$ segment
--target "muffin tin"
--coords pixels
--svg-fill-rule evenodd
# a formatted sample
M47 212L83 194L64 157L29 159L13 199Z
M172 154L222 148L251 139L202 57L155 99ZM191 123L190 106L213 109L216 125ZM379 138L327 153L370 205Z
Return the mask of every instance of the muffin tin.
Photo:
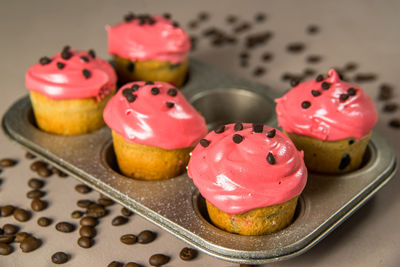
M300 198L293 223L285 229L273 234L261 236L241 236L223 231L212 225L207 216L204 200L187 174L163 181L142 181L127 178L119 174L112 145L110 130L106 127L92 133L78 136L59 136L46 133L36 127L31 104L27 96L14 103L3 118L2 126L8 136L28 150L116 201L186 242L213 256L229 261L252 264L259 264L287 259L303 253L315 245L361 206L392 178L397 169L395 154L385 140L377 132L373 133L365 156L363 165L359 170L343 175L330 175L310 174L307 186ZM181 91L205 117L210 129L220 124L240 121L247 122L261 122L272 126L276 125L273 99L278 95L268 88L244 80L192 59L190 65L190 77Z

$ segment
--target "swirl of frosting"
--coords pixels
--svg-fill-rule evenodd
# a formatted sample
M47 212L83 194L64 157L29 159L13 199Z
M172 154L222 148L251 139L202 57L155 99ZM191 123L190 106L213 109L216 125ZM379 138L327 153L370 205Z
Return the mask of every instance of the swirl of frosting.
M220 210L230 214L239 214L257 208L269 206L285 202L300 194L304 188L307 180L307 171L303 159L303 152L297 150L291 140L278 130L267 126L246 124L230 124L209 133L192 152L188 167L188 173L204 198Z
M107 125L129 142L158 147L165 149L175 149L192 147L208 132L204 118L190 105L182 94L170 84L163 82L133 82L125 85L113 96L107 104L103 114L103 117Z
M113 26L106 25L106 29L108 33L108 49L110 54L115 55L135 61L153 60L168 61L174 64L180 63L187 58L191 45L187 34L183 30L170 20L162 16L153 16L146 19L133 17L129 20Z
M41 58L39 62L28 69L25 78L25 83L28 90L34 91L44 95L53 100L72 99L88 98L93 97L99 100L111 92L115 90L116 84L116 75L114 70L110 64L104 60L97 58L92 50L88 52L84 51L75 51L66 46L63 51L50 58L46 57Z
M342 81L336 71L331 69L327 78L320 75L315 79L304 82L296 86L283 96L275 100L278 123L286 132L316 138L321 140L334 141L350 138L363 139L372 129L377 121L377 113L374 104L370 97L361 90L358 86Z

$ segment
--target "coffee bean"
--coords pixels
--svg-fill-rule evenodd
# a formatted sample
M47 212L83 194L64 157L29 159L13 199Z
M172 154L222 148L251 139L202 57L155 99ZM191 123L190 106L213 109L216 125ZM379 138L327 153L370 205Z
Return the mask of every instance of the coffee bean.
M389 126L396 129L400 128L400 119L394 118L396 119L391 119L389 122Z
M138 243L142 244L146 244L151 242L155 240L157 235L156 233L148 230L146 230L141 232L140 232L137 238Z
M107 267L123 267L123 264L120 262L116 261L112 261Z
M391 85L387 84L382 84L379 88L380 91L379 92L378 99L381 100L388 100L393 97L393 87Z
M79 193L84 194L86 194L92 191L92 189L86 185L84 184L79 184L75 186L75 190Z
M124 206L121 210L121 214L124 216L128 217L132 215L133 213L133 212L125 207Z
M257 267L257 265L244 264L240 264L240 267Z
M51 172L57 175L62 178L67 177L68 175L55 167L52 167L51 170Z
M41 240L36 238L32 236L30 236L26 238L20 243L20 248L22 251L23 252L30 252L34 250L35 250L41 246Z
M10 205L6 205L6 206L1 207L0 213L2 217L6 217L11 215L12 214L13 214L15 208L14 207Z
M123 216L116 216L112 221L112 225L115 226L119 226L127 223L128 222L128 218Z
M40 161L36 161L31 164L30 167L31 170L36 172L36 170L37 172L39 168L46 167L46 163L42 161L38 160Z
M354 80L359 83L364 82L368 82L373 81L377 79L377 75L373 73L359 73L355 75Z
M13 215L16 220L20 222L25 222L29 220L31 216L31 213L29 211L22 209L18 208L14 210Z
M25 158L28 159L32 159L36 158L36 156L28 151L27 151L25 155Z
M71 213L71 218L77 219L82 217L83 216L83 212L81 211L76 210Z
M124 267L140 267L142 266L134 262L129 262L125 264Z
M30 191L26 194L27 199L28 198L33 199L38 199L44 196L45 196L45 192L42 191L37 189L35 189Z
M79 233L81 237L85 237L92 238L96 236L96 231L93 227L87 226L82 226L79 231Z
M28 182L28 186L33 189L39 189L43 187L45 183L43 182L45 181L35 178L31 178Z
M81 200L78 200L77 202L77 206L83 208L88 208L92 203L93 205L93 201L85 199Z
M38 175L41 177L48 177L52 175L51 169L50 171L47 167L39 167L37 171Z
M149 259L149 264L153 266L160 266L165 264L169 262L170 258L170 257L167 256L162 254L153 254Z
M298 53L303 51L305 49L305 45L302 43L299 42L296 42L288 44L286 48L287 48L287 51L294 53Z
M86 214L87 216L91 216L96 218L100 218L105 216L107 213L107 212L104 207L98 204L91 204L87 209Z
M49 226L52 222L53 221L49 218L45 217L42 217L38 218L37 222L39 226L45 227Z
M3 230L4 234L11 234L9 235L15 234L19 231L19 227L15 225L11 224L6 224L4 225L3 226Z
M0 161L0 167L4 168L7 167L11 167L17 164L17 161L12 159L6 158L2 159Z
M33 199L31 203L31 206L32 210L38 212L44 210L47 206L47 202L40 199Z
M61 222L57 223L55 227L56 229L57 230L64 233L69 233L74 231L75 230L75 226L72 224L68 222Z
M77 242L80 247L84 248L88 248L92 247L94 243L93 239L86 237L80 237Z
M99 198L97 202L103 206L110 206L116 203L111 199L106 197L101 197L103 198Z
M5 243L7 244L13 242L15 238L15 237L16 236L7 234L5 235L0 235L0 243Z
M396 103L388 103L384 105L383 110L385 112L395 112L398 108L398 104Z
M63 252L57 252L53 254L51 258L52 262L56 264L63 264L67 262L69 258L69 255Z
M126 234L120 237L120 241L125 244L130 245L135 244L137 241L137 237L135 235L131 234Z
M97 225L98 224L98 220L96 218L89 216L85 216L87 217L83 217L80 221L80 225L83 226L88 226L93 227Z
M14 241L17 243L19 243L23 242L26 238L31 236L31 234L24 232L20 232L16 234L15 237Z
M197 250L187 247L186 247L181 250L179 255L181 259L185 261L189 261L197 257L197 253L198 255Z
M0 243L0 255L4 255L3 256L11 254L13 251L13 247L5 243Z
M3 235L4 233L3 229L1 227L0 229L0 235Z

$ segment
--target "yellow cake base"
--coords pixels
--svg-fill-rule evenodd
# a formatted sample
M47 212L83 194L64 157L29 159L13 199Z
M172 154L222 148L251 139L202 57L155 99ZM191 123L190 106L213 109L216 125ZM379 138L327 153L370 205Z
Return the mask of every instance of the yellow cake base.
M103 118L103 111L108 100L112 97L113 93L110 94L100 101L98 101L94 98L71 99L65 100L53 100L39 93L31 91L30 93L30 97L37 124L39 128L47 132L62 135L75 135L84 134L99 129L105 125Z
M123 174L129 177L145 180L159 180L168 179L177 176L185 171L187 165L189 160L189 154L193 148L187 148L168 150L156 147L132 143L127 141L120 135L113 131L112 130L113 143L118 165Z
M132 62L131 60L115 56L114 60L119 81L123 83L134 81L160 81L169 83L177 87L181 87L184 83L188 67L188 59L182 62L177 64L173 64L169 62L163 61L154 60L140 61L136 61Z
M229 232L244 235L262 235L276 232L288 226L292 221L295 211L298 199L298 196L297 196L281 204L254 209L240 214L229 214L220 210L207 201L206 203L209 216L214 225Z
M337 141L323 141L311 137L292 134L284 132L292 141L298 150L304 150L304 159L306 166L309 171L322 173L335 174L346 173L358 169L361 165L364 154L370 138L370 134L358 141L354 138L350 138Z

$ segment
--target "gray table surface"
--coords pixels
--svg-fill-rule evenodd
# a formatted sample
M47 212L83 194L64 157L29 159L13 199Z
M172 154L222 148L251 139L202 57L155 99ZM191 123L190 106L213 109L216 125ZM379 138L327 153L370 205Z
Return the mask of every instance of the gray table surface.
M378 74L378 80L361 85L375 101L379 114L379 121L375 129L385 136L399 155L400 148L399 131L387 126L389 120L399 116L399 111L389 114L382 113L383 102L377 100L378 86L384 82L394 85L395 96L392 102L399 102L398 88L400 83L398 72L400 53L397 45L400 40L399 25L400 2L395 0L387 1L358 0L352 1L208 1L60 1L1 1L0 6L0 74L1 80L0 113L1 117L14 101L27 94L24 84L24 72L43 55L52 55L66 44L79 49L95 48L99 57L108 57L104 25L119 22L122 16L129 11L140 13L160 13L169 12L184 26L202 11L207 11L212 17L190 33L199 36L202 30L214 25L226 30L230 29L225 21L226 15L235 14L242 20L253 21L254 14L261 11L267 14L267 22L254 25L250 33L268 29L274 32L274 38L266 45L252 51L248 69L240 67L238 55L243 49L243 41L231 46L214 47L202 38L192 56L244 78L268 85L278 92L282 92L289 86L280 79L283 72L301 73L306 66L305 56L318 53L323 56L322 62L311 67L323 72L334 66L341 66L350 61L358 62L360 72L372 72ZM136 215L131 218L129 223L120 227L111 227L111 219L119 213L120 207L116 205L112 208L111 215L105 218L97 228L96 246L86 250L75 245L79 233L61 234L54 229L54 224L46 229L37 226L36 219L41 216L51 217L55 221L70 220L69 213L76 209L75 203L79 198L98 198L96 191L84 197L73 190L78 182L72 178L64 179L53 177L47 180L45 199L50 202L49 208L37 214L27 223L18 223L24 231L32 232L43 239L43 246L36 251L24 254L17 248L11 256L0 256L0 266L54 266L50 261L51 254L60 250L71 253L71 260L64 266L105 266L113 260L134 261L147 265L148 257L156 252L172 256L168 266L239 266L200 253L199 257L190 263L183 262L177 255L186 244ZM268 264L264 266L400 266L400 233L398 229L400 214L399 174L391 182L363 207L315 247L302 255L287 261ZM0 134L0 158L9 157L21 160L16 167L4 169L0 176L0 206L9 203L28 209L30 201L24 196L28 190L27 180L35 175L29 170L30 161L24 159L24 150ZM151 244L127 246L119 242L120 235L127 233L137 233L144 229L150 229L158 232L158 239ZM286 52L285 44L298 40L306 44L306 51L295 56ZM309 24L319 25L322 32L314 36L306 35L305 30ZM262 63L259 57L265 50L275 54L271 63ZM260 64L268 70L262 77L254 77L252 71ZM14 220L9 217L0 219L0 226Z

